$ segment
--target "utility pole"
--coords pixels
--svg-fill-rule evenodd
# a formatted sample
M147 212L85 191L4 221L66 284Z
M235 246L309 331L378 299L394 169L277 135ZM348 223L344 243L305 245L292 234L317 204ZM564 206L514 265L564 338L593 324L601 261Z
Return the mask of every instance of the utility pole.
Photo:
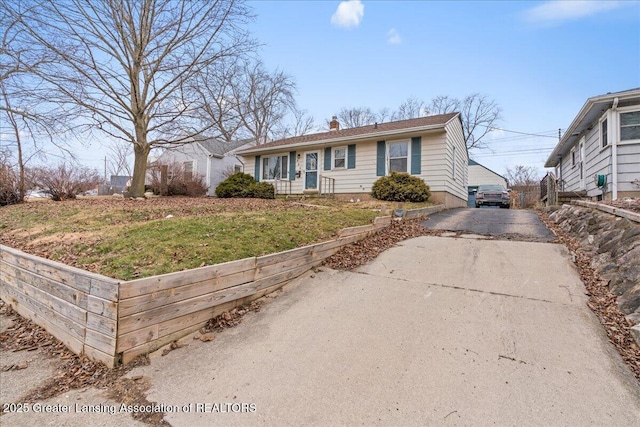
M107 182L107 156L105 156L104 163L104 179L105 185Z

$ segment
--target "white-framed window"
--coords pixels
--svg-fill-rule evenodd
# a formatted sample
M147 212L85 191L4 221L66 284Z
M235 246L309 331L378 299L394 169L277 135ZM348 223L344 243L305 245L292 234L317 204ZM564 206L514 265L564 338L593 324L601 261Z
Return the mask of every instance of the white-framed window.
M271 156L262 158L262 180L288 179L288 155L283 155L281 156Z
M605 118L600 122L600 131L601 147L603 148L607 147L609 143L608 136L608 120L609 119Z
M397 172L408 172L409 158L409 141L392 141L387 143L388 155L388 172L396 171Z
M574 147L571 151L571 163L572 167L575 167L576 163L576 151Z
M234 173L238 173L242 172L242 170L241 165L236 165L238 164L234 165Z
M333 169L339 169L337 168L343 169L347 167L347 147L337 147L333 149Z
M183 172L184 180L187 181L191 181L193 180L195 165L195 161L191 160L192 161L187 161L183 162Z
M333 169L342 168L346 168L347 147L337 147L333 149Z
M619 116L620 134L620 142L624 142L640 140L640 109L635 111L620 111Z

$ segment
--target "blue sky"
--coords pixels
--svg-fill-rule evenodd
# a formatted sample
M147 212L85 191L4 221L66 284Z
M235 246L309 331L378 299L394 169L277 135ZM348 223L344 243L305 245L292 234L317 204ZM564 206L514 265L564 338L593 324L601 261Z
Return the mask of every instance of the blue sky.
M352 1L347 2L327 1L251 1L257 16L250 30L263 45L261 56L268 68L280 68L295 78L298 88L298 103L321 124L344 107L368 106L376 111L384 107L395 109L410 96L428 101L439 94L460 97L477 92L493 98L503 109L502 128L519 132L557 136L558 128L567 128L587 98L605 93L640 87L640 3L636 1L500 2L470 1ZM521 164L535 166L543 173L543 164L558 139L547 137L531 137L504 131L492 132L491 151L471 153L473 158L502 175L506 167Z
M262 45L260 55L268 69L282 69L296 80L298 91L297 100L300 107L309 111L317 125L322 125L343 107L369 107L375 111L385 107L394 110L410 96L428 101L435 96L444 95L461 98L474 92L493 98L503 109L502 131L491 132L490 151L472 152L471 157L499 174L516 165L534 166L544 175L543 164L557 142L558 127L566 130L588 97L640 87L640 1L365 1L257 1L248 1L257 16L249 29ZM108 149L94 142L93 147L77 149L78 161L103 172L105 155L110 156ZM539 137L506 131L547 135Z

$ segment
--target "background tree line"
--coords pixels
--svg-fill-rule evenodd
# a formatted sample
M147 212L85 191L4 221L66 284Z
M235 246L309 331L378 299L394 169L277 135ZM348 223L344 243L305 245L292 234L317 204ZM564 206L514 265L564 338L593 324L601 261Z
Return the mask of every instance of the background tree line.
M14 174L19 198L24 197L26 187L25 168L34 159L51 161L43 146L55 146L61 159L73 161L74 155L67 142L73 140L106 139L112 141L109 171L132 174L131 196L143 196L149 153L154 149L169 148L190 142L195 135L216 138L227 141L249 138L260 144L271 139L301 135L320 130L311 116L296 104L297 87L294 78L283 71L267 69L258 54L259 42L252 38L247 28L255 16L244 0L117 0L68 0L61 2L38 0L16 0L1 3L0 83L3 143L1 148L3 163L12 158L17 170ZM457 111L461 112L467 145L470 149L483 148L483 138L500 120L501 110L495 102L483 95L474 94L462 99L439 96L427 103L411 97L393 111L386 108L374 114L369 108L342 108L337 115L343 128ZM127 160L132 154L134 159L132 168Z

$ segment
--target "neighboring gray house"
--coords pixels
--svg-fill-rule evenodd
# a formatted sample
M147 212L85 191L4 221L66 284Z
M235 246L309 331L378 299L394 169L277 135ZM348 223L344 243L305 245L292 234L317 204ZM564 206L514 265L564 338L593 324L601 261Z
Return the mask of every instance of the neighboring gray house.
M207 195L214 196L216 187L231 173L238 172L244 172L245 168L241 157L234 155L238 149L252 147L255 140L242 140L227 142L215 139L200 139L164 151L156 162L165 164L176 163L183 165L185 174L198 174L204 178L208 188Z
M589 98L586 102L563 136L545 163L545 167L555 168L554 174L559 181L559 192L569 192L594 199L615 200L627 197L640 197L640 88L608 94Z
M272 182L279 193L307 195L320 194L331 194L341 198L369 198L373 183L380 177L387 175L392 171L407 172L423 180L431 189L431 201L451 207L462 207L467 205L467 180L468 156L459 113L446 114L392 122L380 123L355 128L341 129L336 118L332 119L329 131L279 140L237 151L245 160L245 172L253 175L256 180Z
M501 185L507 188L507 180L502 176L475 161L469 158L468 165L468 198L467 206L471 207L475 207L475 192L479 185Z

